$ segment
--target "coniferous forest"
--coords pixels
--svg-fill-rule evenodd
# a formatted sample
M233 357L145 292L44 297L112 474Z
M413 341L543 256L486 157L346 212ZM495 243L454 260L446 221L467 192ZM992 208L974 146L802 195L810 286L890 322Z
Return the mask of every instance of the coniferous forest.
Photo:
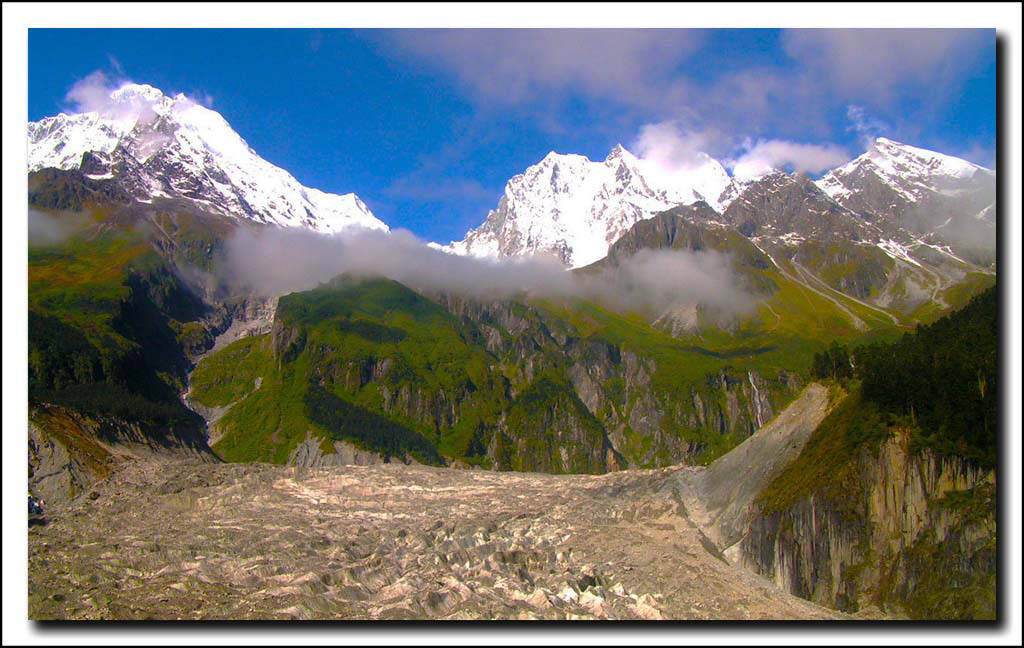
M837 342L814 357L811 374L816 378L843 379L853 377L859 380L862 400L877 405L880 411L915 430L917 443L944 454L962 456L987 467L995 466L998 428L998 289L994 286L977 296L964 308L929 325L922 326L893 343L875 343L858 347L851 352Z

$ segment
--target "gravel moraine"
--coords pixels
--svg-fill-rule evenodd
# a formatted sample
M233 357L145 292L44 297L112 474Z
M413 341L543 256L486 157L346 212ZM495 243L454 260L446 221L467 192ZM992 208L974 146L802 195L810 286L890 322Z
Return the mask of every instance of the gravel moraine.
M29 618L38 619L834 619L841 615L785 593L766 580L728 564L686 515L675 473L693 468L628 471L598 476L494 472L398 465L342 466L313 470L257 464L174 464L140 461L129 463L74 504L29 527Z

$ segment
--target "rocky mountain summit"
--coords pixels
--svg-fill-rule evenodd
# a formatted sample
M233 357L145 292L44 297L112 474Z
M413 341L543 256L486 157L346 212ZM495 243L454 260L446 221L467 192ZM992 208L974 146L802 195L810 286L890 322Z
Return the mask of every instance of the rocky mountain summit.
M902 229L913 237L942 251L962 256L977 263L991 263L994 258L996 226L996 175L993 171L954 157L898 143L886 138L878 138L870 150L853 161L826 174L816 184L836 202L860 214L892 236L894 230Z
M585 266L603 257L612 243L637 222L675 206L703 201L717 207L719 197L729 183L729 177L719 162L703 154L698 165L684 173L666 174L650 161L639 159L620 145L612 150L604 161L592 161L583 155L550 153L538 163L510 180L496 210L492 210L480 227L467 233L465 238L441 248L454 253L488 257L508 257L549 254L571 267Z

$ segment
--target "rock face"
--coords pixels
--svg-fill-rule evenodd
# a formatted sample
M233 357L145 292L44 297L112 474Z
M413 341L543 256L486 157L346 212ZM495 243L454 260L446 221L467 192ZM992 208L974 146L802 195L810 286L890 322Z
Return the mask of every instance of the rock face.
M828 173L816 184L833 199L846 208L865 215L876 226L890 234L900 228L929 243L946 246L960 256L980 265L988 265L994 261L996 225L995 200L995 172L963 160L878 137L868 152L847 164Z
M747 237L795 235L805 238L822 238L849 241L858 241L871 235L871 229L854 213L836 203L804 174L790 175L779 170L758 179L750 184L737 199L732 202L722 215L723 220L735 226Z
M841 610L854 611L872 606L918 618L995 618L995 572L996 566L994 476L959 459L941 458L928 451L910 452L906 433L901 433L883 443L876 454L863 447L855 460L855 468L839 494L818 492L800 499L784 510L757 515L741 545L740 562L798 596ZM961 588L959 595L949 593L953 587Z
M563 417L574 411L576 430L585 427L584 419L593 417L603 429L608 441L589 440L585 447L594 452L592 461L611 469L606 459L599 459L599 452L613 451L619 466L649 466L691 462L707 448L705 439L728 435L747 437L762 423L770 419L782 404L794 395L798 386L795 377L784 372L764 377L754 370L745 375L727 367L691 383L678 385L674 391L661 391L652 380L659 367L657 360L602 340L584 338L569 325L531 307L504 302L482 302L445 295L438 300L465 323L478 326L488 351L517 369L512 383L529 384L547 369L561 366L572 390L570 401L577 401L586 407L586 414L566 403L555 410ZM545 470L540 466L523 466L519 470ZM578 446L568 445L569 453L578 452Z
M322 468L332 466L359 465L375 465L387 463L387 459L380 454L363 450L350 443L342 441L335 441L332 445L333 453L324 453L320 441L307 434L306 441L296 446L289 456L286 465L301 468Z
M75 453L77 446L71 446L70 451L66 445L30 422L28 428L28 437L29 491L49 506L66 504L87 490L94 482L107 476L110 468L105 461L90 463L87 458Z
M226 319L230 322L230 326L217 337L213 346L205 354L214 353L237 340L246 337L266 334L271 332L278 299L273 297L244 296L222 306L227 313Z

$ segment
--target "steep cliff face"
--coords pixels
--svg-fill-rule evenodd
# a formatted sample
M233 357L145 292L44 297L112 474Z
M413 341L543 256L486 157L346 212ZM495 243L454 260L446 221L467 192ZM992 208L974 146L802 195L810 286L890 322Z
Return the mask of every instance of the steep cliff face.
M723 359L716 366L698 377L664 378L690 359L681 353L678 357L658 358L633 348L627 341L615 343L596 335L587 335L567 319L545 309L518 302L484 302L439 295L438 301L463 320L464 325L480 332L478 337L506 368L512 397L529 387L545 372L554 372L570 384L574 396L603 427L610 447L623 467L654 467L709 459L735 445L773 417L780 407L794 396L801 385L798 376L783 370L766 374L756 369L741 370Z
M488 450L497 468L562 473L603 473L621 466L622 462L613 449L602 424L585 406L569 384L545 376L530 384L509 406L498 422L498 429Z
M757 509L754 504L760 494L800 453L808 439L835 403L836 395L818 383L811 383L777 416L738 446L707 466L679 472L674 478L689 516L728 560L735 562L739 543L746 533Z
M742 542L740 562L798 596L845 611L856 611L870 605L915 618L996 618L995 477L993 471L982 470L959 458L940 457L928 450L912 451L907 431L899 431L874 450L866 446L857 453L841 481L801 497L779 510L763 505Z

